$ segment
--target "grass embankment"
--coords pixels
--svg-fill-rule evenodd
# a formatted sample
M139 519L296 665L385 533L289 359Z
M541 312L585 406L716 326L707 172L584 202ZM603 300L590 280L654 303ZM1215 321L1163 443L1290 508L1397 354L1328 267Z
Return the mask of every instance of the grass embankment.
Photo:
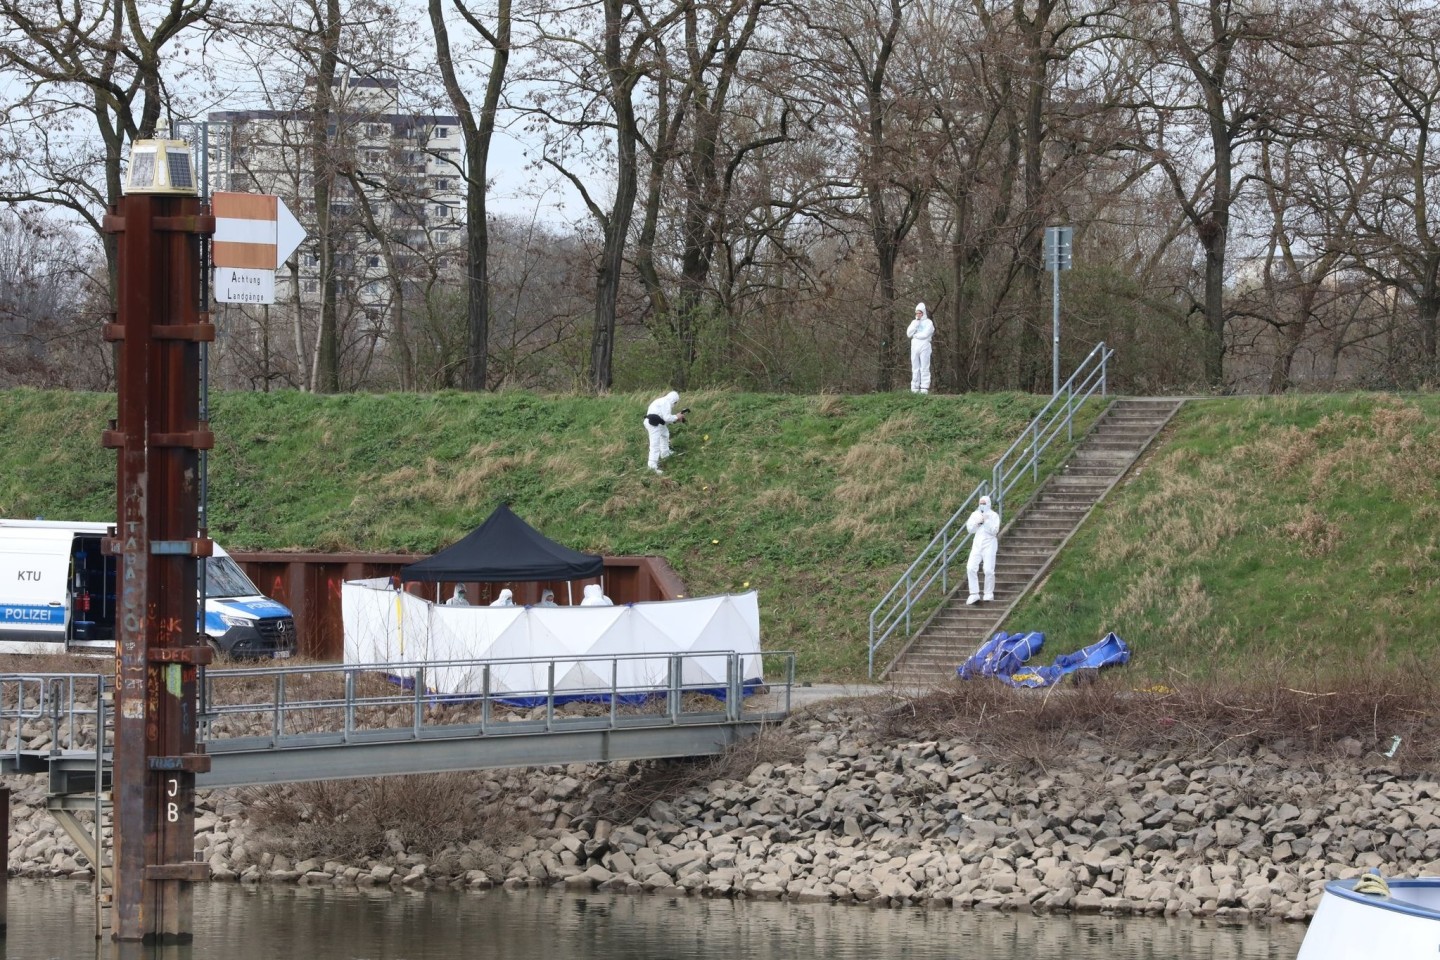
M390 395L227 394L213 397L211 421L218 443L210 458L210 534L229 548L433 552L472 530L501 499L549 537L585 551L665 556L695 594L759 589L765 647L798 651L802 677L848 679L864 677L868 612L1046 400L1030 395L803 397L712 392L685 395L691 421L673 428L675 452L661 478L645 469L646 436L639 421L652 396L537 396L529 393ZM114 411L111 396L16 391L0 395L0 516L101 519L113 516L114 454L99 447L99 434Z
M549 536L584 550L665 556L696 594L759 589L766 647L799 651L802 677L847 680L863 677L868 611L1044 401L1031 396L761 396L718 392L685 396L694 420L674 429L676 456L661 479L644 469L645 437L638 420L650 396L540 397L525 393L314 397L297 394L233 394L216 397L212 419L219 443L211 459L213 536L232 548L431 552L470 531L501 498ZM1072 650L1114 629L1136 652L1126 682L1291 677L1295 686L1354 673L1358 663L1396 668L1433 652L1440 615L1440 397L1344 395L1192 401L1144 461L1081 529L1039 591L1021 605L1006 627L1047 632L1047 655ZM0 515L101 518L113 511L114 455L97 444L113 402L108 396L15 391L0 396Z
M1188 403L1143 465L1098 509L1062 555L1046 583L1014 613L1010 629L1041 629L1060 642L1053 652L1068 651L1115 629L1137 652L1131 670L1170 684L1219 675L1241 680L1275 672L1302 686L1307 678L1341 679L1379 664L1402 665L1434 654L1440 622L1440 398L1348 395L1209 400Z

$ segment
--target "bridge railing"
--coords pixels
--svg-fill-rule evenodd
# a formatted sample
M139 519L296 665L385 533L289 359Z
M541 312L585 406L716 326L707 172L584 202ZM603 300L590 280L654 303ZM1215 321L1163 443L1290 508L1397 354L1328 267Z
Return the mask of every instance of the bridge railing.
M357 665L321 664L200 668L197 735L211 753L328 744L676 725L715 724L778 719L789 713L795 680L795 655L790 652L739 654L732 651L688 652ZM107 725L114 677L102 674L0 674L0 760L11 770L27 769L26 754L95 753L97 725ZM457 679L474 681L472 686L456 690ZM516 677L528 675L534 682L516 685Z
M731 651L688 652L349 665L298 665L283 667L205 668L201 675L199 712L203 740L211 753L335 744L592 729L734 722L777 718L789 712L795 667L794 653L737 654ZM765 682L753 667L763 662Z
M23 751L46 750L53 755L95 750L97 715L102 726L106 721L104 700L113 689L113 677L102 674L36 674L0 674L0 751L7 759L19 757Z
M1091 396L1106 394L1108 361L1115 352L1103 343L1097 344L992 468L991 477L977 486L872 610L869 620L868 672L874 678L877 651L896 634L909 638L963 574L952 570L961 554L968 556L968 547L973 537L964 524L982 496L991 496L995 509L1002 511L1009 492L1027 473L1038 484L1042 457L1063 431L1072 440L1075 416Z

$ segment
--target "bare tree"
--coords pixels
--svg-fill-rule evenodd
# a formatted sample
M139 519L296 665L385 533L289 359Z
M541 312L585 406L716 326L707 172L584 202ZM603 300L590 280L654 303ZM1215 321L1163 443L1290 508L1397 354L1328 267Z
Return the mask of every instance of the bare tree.
M539 89L528 99L527 112L543 133L542 161L575 187L600 233L600 251L595 271L594 310L588 377L592 390L608 390L613 384L617 321L628 244L638 198L642 142L649 119L644 91L661 61L664 35L683 11L678 5L654 10L641 0L598 0L597 31L583 15L597 6L548 12L534 70L527 79ZM598 172L610 198L608 204L585 177L587 171Z
M729 201L738 171L750 153L783 140L786 115L782 108L777 130L752 123L754 118L732 113L732 99L744 93L742 66L769 0L723 0L716 2L681 0L676 47L656 72L656 134L647 141L650 161L642 224L637 242L637 269L650 297L654 322L664 326L664 337L675 345L671 384L685 390L698 355L698 336L708 310L710 272L717 245L728 227ZM666 260L678 259L678 275L670 281L657 266L656 243L663 215L677 221L667 237Z
M167 76L171 51L199 31L212 0L175 0L163 3L144 0L110 0L66 6L34 0L0 0L0 85L9 91L7 108L0 115L0 204L40 204L68 210L100 233L100 213L120 198L124 147L128 141L153 137L170 105ZM115 267L113 239L107 238L106 249L112 277Z
M799 66L797 90L817 117L826 117L825 141L834 148L837 173L850 183L874 253L878 295L870 307L869 347L875 351L875 388L882 391L893 388L899 352L896 270L906 238L918 219L931 182L931 168L920 152L926 118L912 86L914 72L895 68L903 30L914 0L846 0L801 12L802 34L791 40ZM844 205L844 192L835 199Z
M1352 83L1353 96L1344 102L1352 111L1333 119L1349 149L1337 157L1336 202L1354 206L1353 228L1333 236L1333 243L1348 252L1352 264L1387 286L1404 294L1415 307L1415 356L1420 380L1440 378L1440 335L1440 236L1435 227L1432 203L1440 183L1440 168L1434 159L1436 113L1440 106L1440 13L1432 5L1399 0L1346 6L1339 28L1346 41L1334 76Z
M113 386L113 356L98 332L108 313L108 284L98 241L87 242L81 231L35 208L0 210L0 385L103 390Z
M1225 298L1227 255L1233 209L1245 175L1237 165L1269 110L1265 95L1268 77L1249 69L1260 46L1280 41L1280 27L1273 7L1244 0L1163 0L1163 5L1136 3L1131 6L1132 27L1151 44L1153 58L1140 82L1134 127L1136 145L1168 179L1176 202L1195 231L1204 254L1203 291L1196 306L1204 318L1204 378L1213 389L1223 387L1227 316Z
M456 65L442 0L428 0L438 64L448 99L458 115L465 144L467 259L467 351L464 382L466 390L486 389L490 323L489 226L487 211L488 160L510 56L512 27L511 0L498 0L492 27L485 24L465 0L452 0L453 9L487 44L490 60L484 96L478 114L464 90Z
M1271 329L1275 335L1256 359L1267 367L1266 390L1275 394L1293 387L1297 376L1297 360L1328 317L1353 315L1341 304L1354 296L1353 284L1344 283L1349 241L1353 238L1362 196L1377 187L1378 156L1335 134L1354 125L1346 116L1354 102L1351 82L1336 69L1344 56L1341 45L1320 42L1328 22L1308 24L1316 32L1314 41L1306 45L1306 57L1289 57L1286 48L1276 46L1265 54L1273 74L1287 76L1287 83L1275 90L1276 108L1269 122L1258 132L1256 163L1258 208L1250 216L1253 234L1263 243L1263 251L1251 260L1251 268L1235 285L1236 316ZM1354 189L1336 190L1335 170L1347 169Z

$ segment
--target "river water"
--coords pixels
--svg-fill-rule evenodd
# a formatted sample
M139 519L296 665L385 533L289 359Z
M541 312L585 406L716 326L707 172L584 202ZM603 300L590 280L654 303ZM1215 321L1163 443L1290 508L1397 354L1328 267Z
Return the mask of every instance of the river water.
M1016 960L1293 960L1305 930L1300 924L1224 925L1210 921L1137 918L1055 917L918 908L880 909L857 905L799 904L528 890L484 892L332 889L319 887L200 885L195 888L195 935L193 945L140 948L94 940L93 895L89 883L13 880L9 887L8 925L0 960L129 960L142 957L171 960L457 960L476 958L533 958L537 960Z

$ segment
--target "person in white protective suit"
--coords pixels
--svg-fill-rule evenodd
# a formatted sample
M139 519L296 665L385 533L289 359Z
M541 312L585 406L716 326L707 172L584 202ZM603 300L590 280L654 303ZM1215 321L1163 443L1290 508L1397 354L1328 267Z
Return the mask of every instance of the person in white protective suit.
M912 373L911 392L925 394L929 392L931 380L930 364L933 338L935 330L934 323L930 318L925 304L921 302L916 305L915 316L907 328L907 335L911 341L911 357Z
M987 496L981 496L978 507L966 521L966 529L974 535L967 566L969 593L966 603L973 604L982 600L988 602L994 600L995 565L998 548L998 539L1001 523L999 512L991 509L991 499ZM983 564L985 581L983 596L980 591L978 573Z
M661 474L660 461L671 456L669 424L684 421L685 417L684 412L677 413L673 410L680 400L679 392L672 391L654 400L650 405L644 419L644 425L648 435L649 445L648 468L657 474Z
M513 592L509 587L501 590L497 598L489 604L492 607L497 607L514 606Z
M544 589L537 606L548 607L554 607L558 606L555 600L554 594L551 589Z
M445 601L445 605L450 605L463 606L470 605L467 594L467 590L464 584L457 584L452 597Z
M613 606L613 600L603 593L602 587L598 584L587 584L584 589L584 594L580 606Z

